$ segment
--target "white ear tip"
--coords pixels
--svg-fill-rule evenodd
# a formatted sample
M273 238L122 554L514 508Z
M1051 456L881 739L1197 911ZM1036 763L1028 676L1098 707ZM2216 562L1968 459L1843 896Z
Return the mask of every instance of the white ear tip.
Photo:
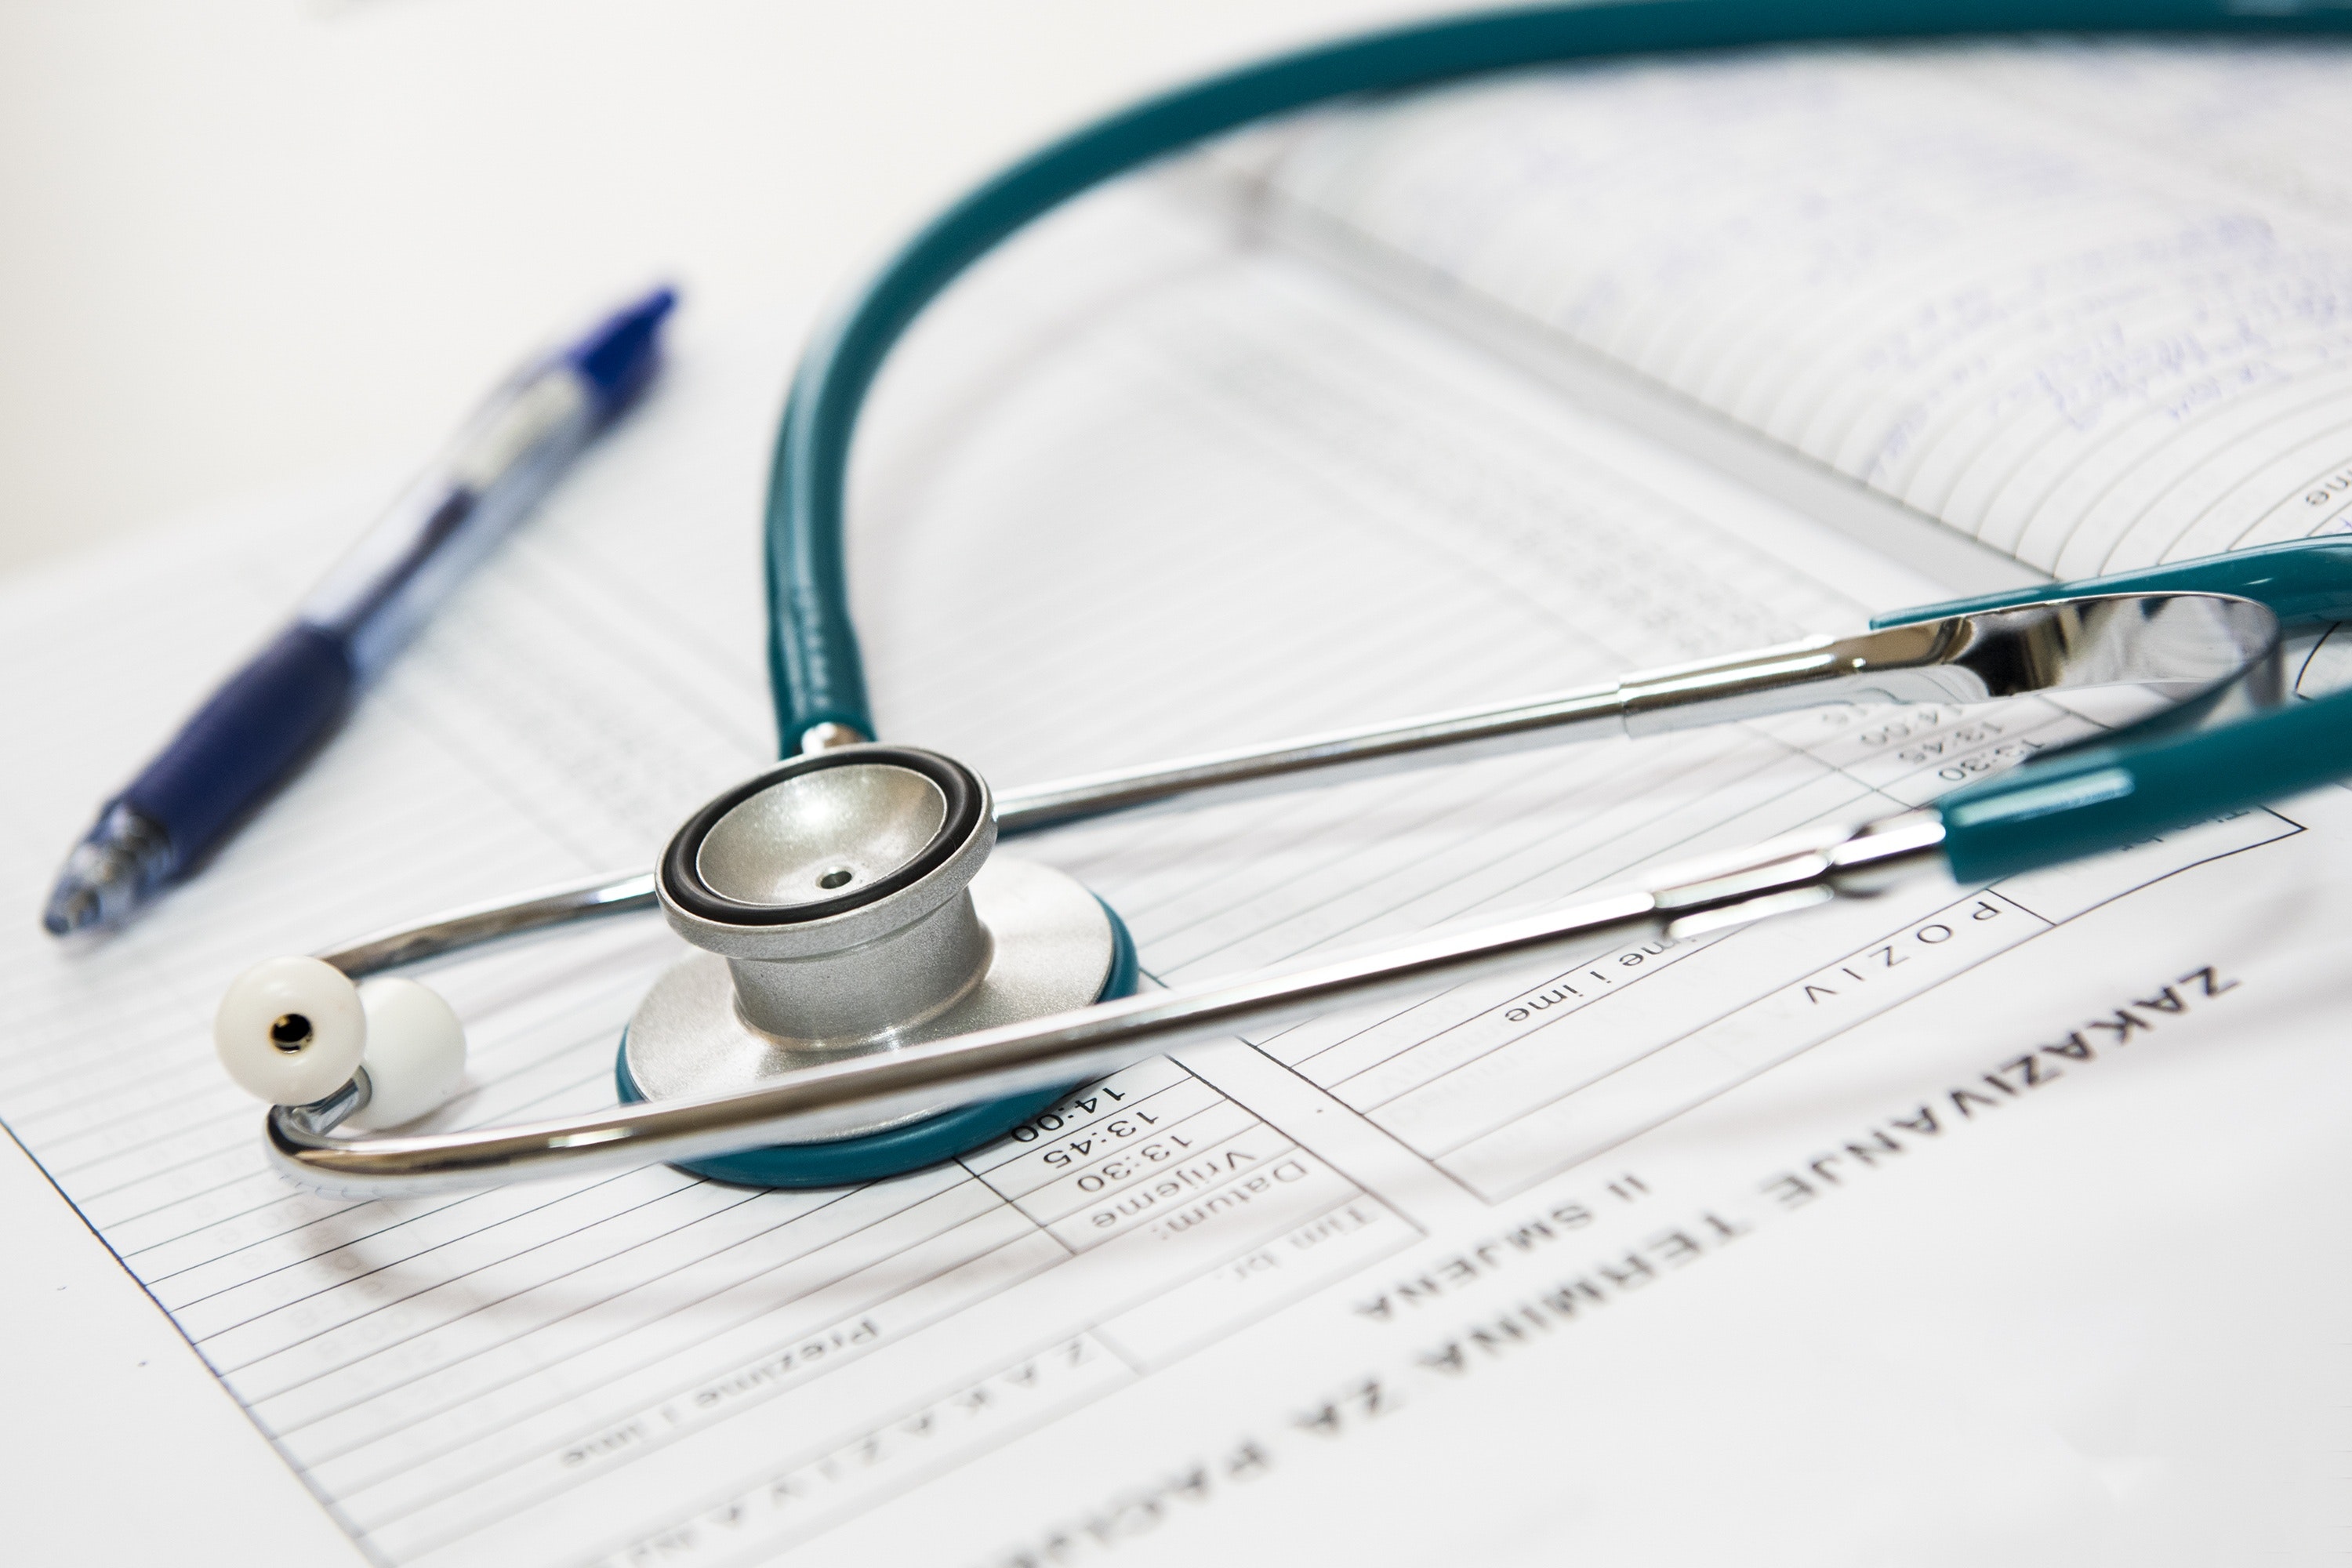
M366 1029L364 1062L372 1090L366 1106L348 1119L350 1125L367 1131L393 1127L421 1118L446 1101L459 1087L465 1068L466 1047L462 1024L446 1001L424 984L402 978L378 976L358 986L358 998L364 1010Z
M215 1015L215 1039L219 1058L231 1078L249 1093L271 1104L306 1104L328 1096L348 1082L362 1059L367 1027L357 987L339 969L313 957L282 957L267 960L247 970L230 985Z

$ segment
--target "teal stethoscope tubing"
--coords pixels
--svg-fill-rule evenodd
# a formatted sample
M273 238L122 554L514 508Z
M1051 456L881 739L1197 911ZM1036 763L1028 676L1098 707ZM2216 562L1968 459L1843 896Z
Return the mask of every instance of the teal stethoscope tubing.
M809 343L793 383L777 440L766 513L771 677L785 754L811 727L829 722L875 733L848 602L844 557L845 485L857 416L880 365L913 318L970 265L1037 216L1106 180L1228 131L1321 102L1538 64L1773 43L2024 33L2224 34L2249 37L2352 33L2352 15L2339 9L2188 0L1639 0L1482 13L1383 31L1273 58L1150 99L1049 144L978 187L920 230ZM2352 772L2352 692L2201 733L2136 735L2050 756L1944 798L1948 854L1962 880L1986 879L2133 841L2167 827L2275 799Z

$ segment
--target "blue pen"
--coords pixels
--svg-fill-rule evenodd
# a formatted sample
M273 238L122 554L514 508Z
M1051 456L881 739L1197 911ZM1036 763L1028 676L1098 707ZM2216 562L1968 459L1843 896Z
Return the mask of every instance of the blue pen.
M308 595L288 626L215 693L142 772L101 809L97 824L70 854L45 908L44 926L55 935L119 920L196 865L320 745L343 716L356 692L382 669L458 579L544 494L567 465L645 386L656 364L659 327L676 301L665 288L617 312L571 345L528 365L495 392L430 469Z

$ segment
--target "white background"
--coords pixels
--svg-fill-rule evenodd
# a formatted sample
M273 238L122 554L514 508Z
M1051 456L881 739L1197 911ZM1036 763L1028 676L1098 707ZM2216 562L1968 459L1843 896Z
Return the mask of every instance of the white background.
M1147 90L1265 50L1433 5L1383 0L0 0L0 574L200 505L321 472L415 460L525 348L649 279L675 279L688 299L679 332L688 342L758 314L812 312L861 265L965 184L1051 133Z

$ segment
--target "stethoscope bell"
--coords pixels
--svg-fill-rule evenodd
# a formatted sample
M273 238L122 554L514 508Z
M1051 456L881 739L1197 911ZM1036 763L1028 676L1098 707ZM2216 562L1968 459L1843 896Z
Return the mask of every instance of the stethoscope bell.
M672 928L698 950L667 971L638 1006L625 1035L615 1078L624 1100L662 1100L740 1091L811 1067L1074 1009L1133 989L1135 963L1125 931L1106 907L1067 875L1034 863L990 857L997 836L989 789L976 774L947 757L915 748L860 745L795 759L721 794L679 828L658 865L655 890ZM953 1100L879 1121L847 1109L818 1122L821 1137L687 1163L696 1173L761 1185L820 1186L869 1180L937 1163L1002 1135L1055 1098L1054 1091L971 1104Z

